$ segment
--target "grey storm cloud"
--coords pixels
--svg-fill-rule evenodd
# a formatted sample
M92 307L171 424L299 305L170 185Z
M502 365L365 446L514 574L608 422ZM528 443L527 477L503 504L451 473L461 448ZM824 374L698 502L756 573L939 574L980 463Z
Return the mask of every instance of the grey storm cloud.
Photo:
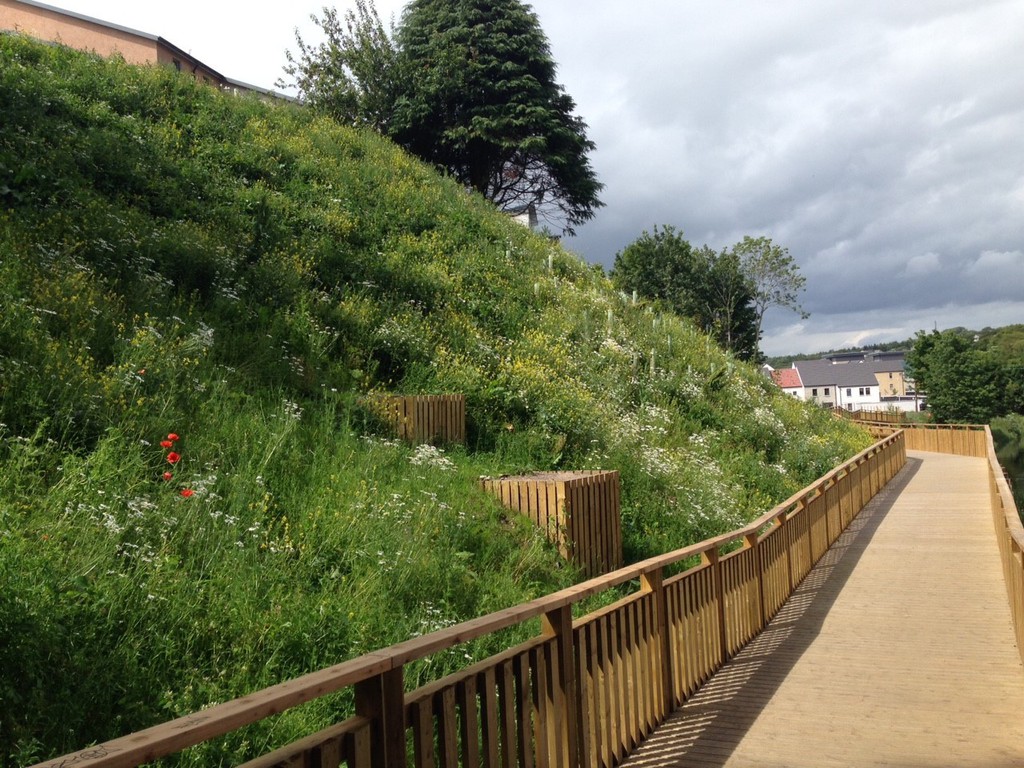
M846 1L757 4L743 2L637 3L624 10L621 3L588 2L586 12L558 0L533 3L549 35L563 81L599 148L592 160L605 185L605 207L567 246L609 267L617 251L654 224L672 224L684 230L691 241L725 248L748 234L765 234L791 251L809 282L803 304L812 314L808 322L779 311L767 315L765 347L769 352L800 351L910 337L917 329L1024 322L1024 130L1024 50L1019 37L1024 25L1024 2L939 2L924 4Z

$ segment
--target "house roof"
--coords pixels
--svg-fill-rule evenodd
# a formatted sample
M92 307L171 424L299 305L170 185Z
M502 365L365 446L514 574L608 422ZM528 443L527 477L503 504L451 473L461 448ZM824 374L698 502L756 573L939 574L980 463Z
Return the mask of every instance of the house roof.
M799 372L796 368L787 368L783 369L770 371L773 380L779 387L784 389L791 388L802 388L802 383Z
M903 372L904 368L905 352L901 350L893 350L889 351L844 352L827 355L821 359L838 364L861 364L867 366L875 373Z
M834 363L828 360L795 361L794 365L798 370L803 386L825 386L848 387L878 386L878 382L870 365L864 362Z
M904 357L897 358L893 358L870 360L864 361L864 366L874 373L893 373L898 372L902 373L905 369Z

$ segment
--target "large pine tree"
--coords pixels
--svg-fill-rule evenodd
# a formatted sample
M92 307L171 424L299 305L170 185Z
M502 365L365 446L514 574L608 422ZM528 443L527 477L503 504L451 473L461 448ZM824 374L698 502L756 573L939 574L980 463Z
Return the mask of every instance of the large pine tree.
M397 98L388 131L395 140L419 156L443 168L468 187L473 188L506 209L534 204L540 214L566 231L593 217L601 187L586 155L595 147L586 135L586 123L572 113L576 104L556 81L556 67L536 14L519 0L412 0L405 10L397 32L398 65Z

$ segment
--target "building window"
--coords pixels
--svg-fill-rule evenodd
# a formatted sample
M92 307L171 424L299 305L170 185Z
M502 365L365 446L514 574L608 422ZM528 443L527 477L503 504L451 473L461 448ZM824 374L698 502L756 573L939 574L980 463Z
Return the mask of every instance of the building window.
M181 64L180 60L176 59L173 59L172 62L175 69L180 72L181 70Z
M812 388L812 390L811 394L816 397L818 394L818 392L817 388Z
M852 388L847 388L846 391L846 395L849 396L847 397L852 396Z
M830 388L824 388L824 396L829 396L830 394Z

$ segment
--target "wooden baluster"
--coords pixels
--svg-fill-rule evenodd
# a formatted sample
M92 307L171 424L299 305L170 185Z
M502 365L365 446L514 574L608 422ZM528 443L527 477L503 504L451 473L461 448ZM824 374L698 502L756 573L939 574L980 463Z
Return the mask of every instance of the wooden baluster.
M756 618L757 624L754 634L762 629L765 624L764 591L764 574L761 549L758 533L756 531L745 536L745 547L752 549L752 557L754 573L757 583L757 610L754 616Z

